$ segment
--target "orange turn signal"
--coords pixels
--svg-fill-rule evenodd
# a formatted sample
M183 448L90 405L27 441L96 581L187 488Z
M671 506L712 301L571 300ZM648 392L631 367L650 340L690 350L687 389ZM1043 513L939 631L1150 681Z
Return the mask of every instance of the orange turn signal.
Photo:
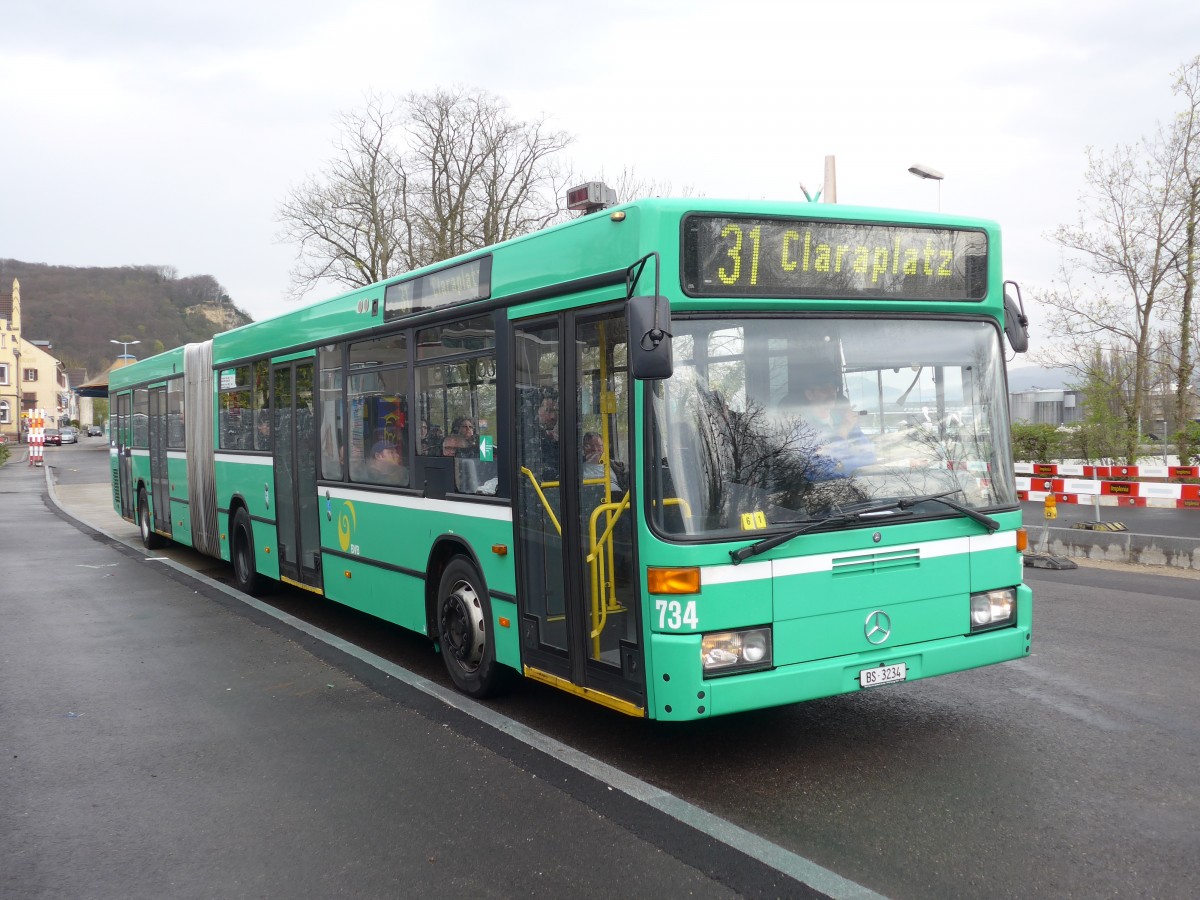
M668 568L648 567L647 572L648 589L651 594L694 594L700 592L700 571L699 567L675 568Z
M1026 550L1028 546L1028 535L1025 528L1019 528L1016 533L1016 548L1018 552L1022 552Z

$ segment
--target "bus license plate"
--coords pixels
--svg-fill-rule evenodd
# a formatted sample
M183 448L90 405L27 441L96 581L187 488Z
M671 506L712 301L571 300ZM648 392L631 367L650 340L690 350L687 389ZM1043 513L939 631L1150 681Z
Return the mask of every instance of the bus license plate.
M900 663L861 670L859 676L861 688L866 688L905 681L907 676L907 667L905 663Z

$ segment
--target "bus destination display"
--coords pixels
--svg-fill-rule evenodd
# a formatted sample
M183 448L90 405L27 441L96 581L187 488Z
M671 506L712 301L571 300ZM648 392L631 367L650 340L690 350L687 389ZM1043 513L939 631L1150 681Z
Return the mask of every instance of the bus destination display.
M683 282L688 295L699 296L933 300L979 300L985 296L987 279L987 237L983 231L831 221L739 217L691 216L685 221L684 236Z
M489 255L388 286L385 292L384 321L388 322L413 312L489 298L491 290L491 256Z

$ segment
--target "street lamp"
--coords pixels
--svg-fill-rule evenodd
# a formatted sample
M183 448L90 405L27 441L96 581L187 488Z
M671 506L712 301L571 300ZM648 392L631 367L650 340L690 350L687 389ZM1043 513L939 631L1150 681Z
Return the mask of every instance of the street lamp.
M110 340L111 343L123 345L123 352L121 358L127 360L131 358L128 352L128 346L139 344L141 340L126 341L114 340Z
M943 173L930 167L920 164L915 164L909 167L908 171L915 176L923 180L935 180L938 184L938 210L940 213L941 187L941 183L944 178Z

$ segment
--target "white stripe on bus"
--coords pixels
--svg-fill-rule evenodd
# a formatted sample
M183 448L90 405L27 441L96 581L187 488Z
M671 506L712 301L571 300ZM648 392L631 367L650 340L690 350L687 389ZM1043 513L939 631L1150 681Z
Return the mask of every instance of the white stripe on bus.
M256 456L236 454L220 453L216 453L214 456L215 461L219 463L237 463L260 466L273 466L273 456Z
M868 548L780 559L774 561L701 567L701 586L755 581L783 576L832 572L834 560L843 561L859 556L869 556L877 553L900 554L915 550L921 560L995 549L1016 548L1016 535L1015 531L1002 532L876 548Z
M449 500L432 500L414 496L356 490L348 488L336 488L327 486L319 489L320 498L324 498L327 491L331 499L348 500L358 503L371 503L393 507L421 511L456 514L471 518L489 519L499 521L512 522L513 516L511 507Z

